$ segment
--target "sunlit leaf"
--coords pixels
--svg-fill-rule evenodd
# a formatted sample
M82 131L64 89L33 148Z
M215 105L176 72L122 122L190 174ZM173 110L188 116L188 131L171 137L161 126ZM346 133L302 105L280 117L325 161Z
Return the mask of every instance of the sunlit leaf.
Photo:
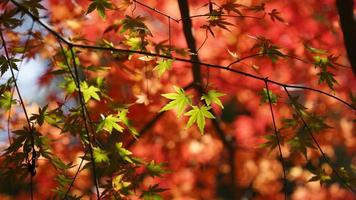
M187 107L187 106L191 105L191 97L185 93L185 91L181 88L174 86L176 93L172 93L162 94L162 96L166 98L171 100L170 102L163 107L159 112L175 109L177 112L179 118L183 113Z
M112 186L115 191L120 191L122 189L127 187L131 185L131 183L127 181L123 181L123 179L124 175L122 174L115 176L112 180Z
M0 108L2 108L6 110L10 109L13 104L16 104L16 100L14 100L12 96L10 91L7 91L5 92L0 95Z
M106 162L110 162L109 161L108 153L104 150L98 147L93 147L93 151L94 161L98 163Z
M208 107L204 105L200 107L196 106L193 106L193 109L184 114L186 116L190 116L187 124L186 127L187 128L191 127L194 123L196 123L202 135L203 133L204 135L205 119L206 118L213 119L215 118L209 110L212 107Z
M218 98L224 96L227 94L217 92L216 90L212 90L208 91L208 93L204 94L202 94L204 95L200 98L206 102L207 106L209 106L213 103L217 104L219 106L223 109L224 108L220 99Z
M97 128L97 132L104 130L110 133L112 133L113 129L114 129L122 133L124 128L117 123L121 121L120 120L119 118L114 116L110 114L111 115L106 116L99 124Z
M84 81L85 82L81 82L81 91L82 91L85 103L89 101L92 98L99 101L100 99L99 94L98 96L98 92L100 92L100 91L97 87L90 85L92 86L88 86L88 84Z
M123 144L121 141L120 143L116 143L115 146L117 151L122 159L130 163L133 163L133 161L130 156L132 155L132 152L124 148L123 149Z
M146 165L146 169L147 169L149 174L153 177L160 177L164 174L168 173L168 171L162 168L166 165L163 163L155 163L155 162L153 159L151 162Z
M173 60L169 59L159 59L156 66L156 67L152 70L157 71L157 72L160 78L167 70L171 69Z

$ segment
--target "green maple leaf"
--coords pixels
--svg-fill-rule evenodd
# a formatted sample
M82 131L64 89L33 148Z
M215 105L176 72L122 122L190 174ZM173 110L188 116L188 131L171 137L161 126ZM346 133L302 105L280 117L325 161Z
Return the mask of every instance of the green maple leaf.
M192 126L195 122L197 124L199 129L202 135L204 132L205 122L205 118L215 119L213 118L215 118L209 110L212 107L209 107L204 105L200 107L196 106L193 106L193 109L184 114L186 116L190 116L190 117L186 126L186 128L188 128Z
M261 96L261 103L268 103L270 98L271 102L271 103L275 105L276 104L279 97L270 90L266 91L268 90L265 88L263 88L263 92L262 90L260 94Z
M131 184L130 182L124 181L123 180L124 175L123 174L119 174L121 175L117 175L114 179L113 177L112 184L112 186L115 191L121 191L119 190L124 189L130 186Z
M173 60L171 59L160 59L159 61L158 59L157 65L153 70L158 72L159 77L161 77L167 70L171 69Z
M92 86L88 86L88 85L85 81L81 83L81 91L82 91L85 103L87 103L91 98L95 98L94 99L99 101L100 99L99 94L98 96L98 92L100 92L99 88Z
M98 163L105 162L109 162L109 158L107 153L106 151L101 149L98 147L94 147L93 150L94 161Z
M125 42L129 47L130 45L130 50L141 50L144 45L142 43L142 39L139 37L125 37L127 38Z
M129 31L131 36L143 35L147 35L152 36L152 34L148 27L147 27L143 21L146 19L138 15L136 18L134 18L127 15L126 14L125 19L121 20L122 30L119 32L124 33L127 31Z
M105 19L106 15L105 14L105 9L113 9L113 7L111 3L107 0L93 0L91 4L89 6L86 14L88 14L95 10L96 9L99 15L102 19Z
M4 93L0 95L0 108L4 108L6 110L10 109L10 108L12 104L16 104L16 100L12 99L12 97L11 92L8 91L4 92Z
M2 76L7 70L11 68L17 70L18 72L17 64L15 63L20 61L19 59L11 58L8 60L7 59L5 56L1 55L0 56L0 76Z
M289 141L288 142L288 143L291 147L292 151L297 152L301 152L307 160L307 148L316 148L313 143L313 142L309 137L301 136L295 136L294 138Z
M118 117L121 122L130 130L131 134L135 137L139 135L138 131L133 127L128 117L127 118L128 110L129 109L124 108L120 108L122 109L119 109L118 113Z
M60 120L56 117L57 116L46 109L48 109L48 105L47 105L42 108L42 110L39 106L38 114L32 114L32 116L30 118L31 122L33 120L35 120L41 127L43 123L46 122L50 124L55 124Z
M153 159L151 162L146 165L146 168L151 176L154 177L160 177L164 174L168 173L170 171L168 171L162 168L166 165L163 163L155 163L155 162Z
M329 71L323 70L317 74L319 76L319 80L318 83L320 84L324 82L326 83L331 90L334 90L334 85L338 83L334 77L334 74L330 73Z
M318 115L314 113L310 113L312 114L308 114L306 118L306 123L308 124L310 131L315 132L319 132L325 129L330 128L331 128L330 126L326 124L325 120L326 118Z
M179 117L182 115L187 106L191 105L191 97L187 95L183 89L178 87L174 86L174 88L176 91L176 93L172 93L162 94L162 96L168 99L172 100L172 101L165 105L160 111L160 112L174 109L177 111Z
M306 112L307 108L305 106L300 103L299 102L299 96L293 96L295 97L291 97L290 100L289 104L292 106L295 111L303 116L304 116L308 113Z
M133 163L133 161L131 157L130 157L132 154L132 152L128 150L123 147L122 148L123 144L121 141L120 143L116 143L115 146L121 158L126 161L130 163Z
M222 104L221 100L218 98L227 94L220 93L214 90L210 90L207 94L204 94L201 98L201 100L205 100L205 101L207 105L208 106L209 106L213 103L215 103L223 109L225 107Z
M117 123L121 121L119 118L112 115L108 115L104 120L102 120L98 126L97 131L98 132L102 130L105 130L109 132L110 133L112 133L113 129L114 129L122 133L124 128Z
M323 169L319 171L317 171L311 170L311 172L315 175L309 179L308 182L320 181L320 185L322 185L332 180L330 176L326 174L325 170Z
M265 135L264 137L267 141L259 146L262 148L269 148L271 151L277 147L279 143L278 140L278 139L275 134L271 134L269 135Z

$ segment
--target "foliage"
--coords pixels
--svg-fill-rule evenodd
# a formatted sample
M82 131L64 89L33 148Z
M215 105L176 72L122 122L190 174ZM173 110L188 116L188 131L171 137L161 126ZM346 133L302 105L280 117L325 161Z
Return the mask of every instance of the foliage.
M315 0L301 3L295 0L284 2L279 0L263 1L217 0L174 3L170 1L107 0L69 1L63 4L56 0L27 0L23 1L5 0L0 3L1 48L0 65L0 134L7 136L0 138L0 198L30 199L142 199L146 200L177 199L279 199L283 195L292 199L355 198L355 113L356 107L355 80L345 60L336 13L331 1L320 2ZM31 94L35 102L31 102L22 93L36 84L21 86L18 74L27 66L26 62L36 57L46 64L46 71L39 80L39 86L48 94L40 100L41 91ZM191 16L182 19L176 16Z

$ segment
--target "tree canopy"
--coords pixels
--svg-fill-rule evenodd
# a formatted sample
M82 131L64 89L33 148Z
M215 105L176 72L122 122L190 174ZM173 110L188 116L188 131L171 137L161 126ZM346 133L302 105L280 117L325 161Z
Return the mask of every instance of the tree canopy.
M356 143L355 136L356 86L353 41L356 27L352 12L353 1L310 0L305 2L273 0L170 0L164 1L144 0L46 0L3 0L0 4L1 53L0 60L0 132L1 136L0 179L0 198L9 199L142 199L146 200L177 199L350 199L356 198ZM33 85L19 86L19 75L25 67L34 67L25 64L37 58L47 66L37 82L45 92L33 94L35 101L30 101L21 94Z

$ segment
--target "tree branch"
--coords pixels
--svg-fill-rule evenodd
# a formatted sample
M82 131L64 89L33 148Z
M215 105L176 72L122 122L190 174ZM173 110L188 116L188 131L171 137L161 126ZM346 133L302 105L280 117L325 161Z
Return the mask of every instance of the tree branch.
M199 93L202 94L204 93L203 81L202 80L200 61L196 48L196 43L192 31L193 28L189 12L189 5L187 0L178 0L179 7L183 24L183 29L185 37L188 47L192 53L190 56L192 64L193 81ZM228 152L228 157L230 169L230 188L231 196L234 200L237 195L236 188L237 190L236 177L235 154L235 149L234 145L233 140L229 141L226 137L226 134L222 128L221 129L220 122L216 119L212 119L213 126L220 139L223 143ZM212 109L211 111L214 116L215 114Z
M340 23L344 38L344 42L348 57L349 60L353 70L353 72L356 78L356 22L355 17L353 13L354 4L354 0L336 0L336 5L338 10L340 21Z

